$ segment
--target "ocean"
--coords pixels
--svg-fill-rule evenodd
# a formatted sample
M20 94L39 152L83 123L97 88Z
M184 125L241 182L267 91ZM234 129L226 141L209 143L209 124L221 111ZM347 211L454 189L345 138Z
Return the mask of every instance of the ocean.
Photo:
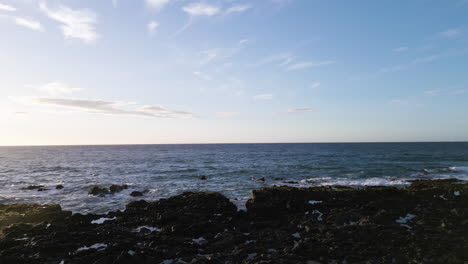
M47 203L60 204L64 209L79 213L104 213L112 210L123 209L128 202L139 199L152 200L169 197L187 191L213 191L222 193L242 209L252 190L273 185L287 185L300 187L329 185L364 186L387 185L403 186L408 184L408 180L423 178L456 178L468 181L468 142L461 143L341 143L279 144L219 144L76 146L0 147L0 203ZM102 197L88 195L88 190L94 185L108 187L112 184L127 184L129 188L119 193ZM43 185L50 190L42 191L23 189L31 185ZM144 196L135 198L128 195L135 190L140 191L149 190ZM63 184L65 189L55 190L57 184ZM265 181L257 181L263 177ZM206 180L199 179L204 176Z

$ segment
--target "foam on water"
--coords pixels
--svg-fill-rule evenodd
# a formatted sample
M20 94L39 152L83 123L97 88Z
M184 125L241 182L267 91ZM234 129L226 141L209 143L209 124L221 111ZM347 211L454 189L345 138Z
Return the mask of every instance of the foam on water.
M457 178L468 181L468 143L395 143L393 144L279 144L181 145L115 146L34 147L0 147L0 203L59 203L63 209L83 213L105 213L112 210L124 210L126 204L132 201L143 199L151 201L176 195L186 191L209 191L220 192L227 197L241 209L245 208L245 203L250 197L252 190L275 185L286 185L300 187L340 185L353 187L382 185L391 186L404 186L416 178ZM95 185L108 188L111 184L127 184L129 188L119 193L102 197L88 195L88 190ZM23 190L30 185L44 185L47 191ZM144 196L135 198L130 196L130 192L149 190ZM65 187L60 190L54 189L59 183ZM199 176L205 176L207 180L201 180ZM264 177L265 181L254 181Z

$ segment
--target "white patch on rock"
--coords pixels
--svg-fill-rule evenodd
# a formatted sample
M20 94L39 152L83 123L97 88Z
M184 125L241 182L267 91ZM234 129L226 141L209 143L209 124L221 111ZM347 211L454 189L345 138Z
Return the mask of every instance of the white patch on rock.
M319 221L322 221L323 220L322 215L323 217L323 213L322 213L318 210L314 210L310 213L315 214L319 215L317 217L318 222Z
M439 198L441 198L443 200L448 200L444 195L440 195Z
M147 229L151 232L161 232L161 229L159 228L147 226L141 226L136 228L132 231L137 233L141 232L142 229Z
M454 191L454 196L460 196L460 191Z
M110 218L103 217L101 218L100 218L96 220L91 221L91 224L102 224L106 221L112 221L116 219L116 217Z
M407 213L407 215L396 220L396 224L397 223L401 224L399 225L406 228L410 230L413 229L411 226L407 225L408 221L409 221L415 218L417 216L409 213Z
M307 202L312 205L322 203L322 201L311 200L309 201Z
M417 216L409 213L407 213L407 215L396 220L397 223L401 224L405 224L409 221L415 218Z
M205 238L201 237L200 238L194 239L192 239L193 242L200 245L203 244L207 243L207 240Z
M133 256L136 252L132 250L129 250L128 253L129 255Z
M294 233L291 235L295 238L300 238L301 237L299 233L297 232L295 233Z
M107 248L107 244L99 243L97 243L89 247L85 246L79 248L75 251L78 252L92 249L101 250L105 250L103 249Z
M248 260L250 260L254 258L257 254L258 253L250 253L252 254L248 254L247 259Z

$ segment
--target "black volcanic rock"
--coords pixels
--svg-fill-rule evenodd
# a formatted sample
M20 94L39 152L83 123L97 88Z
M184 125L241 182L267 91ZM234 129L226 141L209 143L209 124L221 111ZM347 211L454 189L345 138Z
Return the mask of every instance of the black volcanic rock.
M103 196L107 194L109 194L109 190L106 188L102 188L98 186L93 186L88 192L88 194L98 196Z
M402 263L464 263L468 257L468 184L452 180L433 181L419 180L405 188L383 187L369 187L357 189L344 187L322 187L304 188L280 187L262 188L253 192L252 198L246 203L247 211L239 210L225 197L217 193L187 193L153 202L141 200L129 203L124 211L111 212L105 215L80 215L61 211L60 207L51 205L0 205L0 225L4 233L0 238L0 263L139 263Z
M132 191L130 194L130 196L135 197L143 196L143 193L139 191Z
M60 184L55 187L57 189L63 189L64 187L64 186Z
M126 184L122 185L116 185L114 184L110 186L109 190L112 194L120 192L123 190L128 188L128 186Z

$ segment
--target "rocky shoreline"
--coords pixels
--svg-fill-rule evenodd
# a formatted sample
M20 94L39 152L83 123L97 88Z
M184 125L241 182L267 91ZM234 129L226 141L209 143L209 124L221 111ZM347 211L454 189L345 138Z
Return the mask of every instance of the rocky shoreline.
M57 205L0 205L0 263L64 263L257 263L466 263L468 259L468 184L452 179L448 180L416 180L406 188L386 187L367 187L358 189L340 186L303 188L284 187L272 187L255 190L246 205L247 210L238 211L235 205L219 193L187 193L153 202L139 201L129 203L124 211L111 212L105 215L82 215L64 211Z

